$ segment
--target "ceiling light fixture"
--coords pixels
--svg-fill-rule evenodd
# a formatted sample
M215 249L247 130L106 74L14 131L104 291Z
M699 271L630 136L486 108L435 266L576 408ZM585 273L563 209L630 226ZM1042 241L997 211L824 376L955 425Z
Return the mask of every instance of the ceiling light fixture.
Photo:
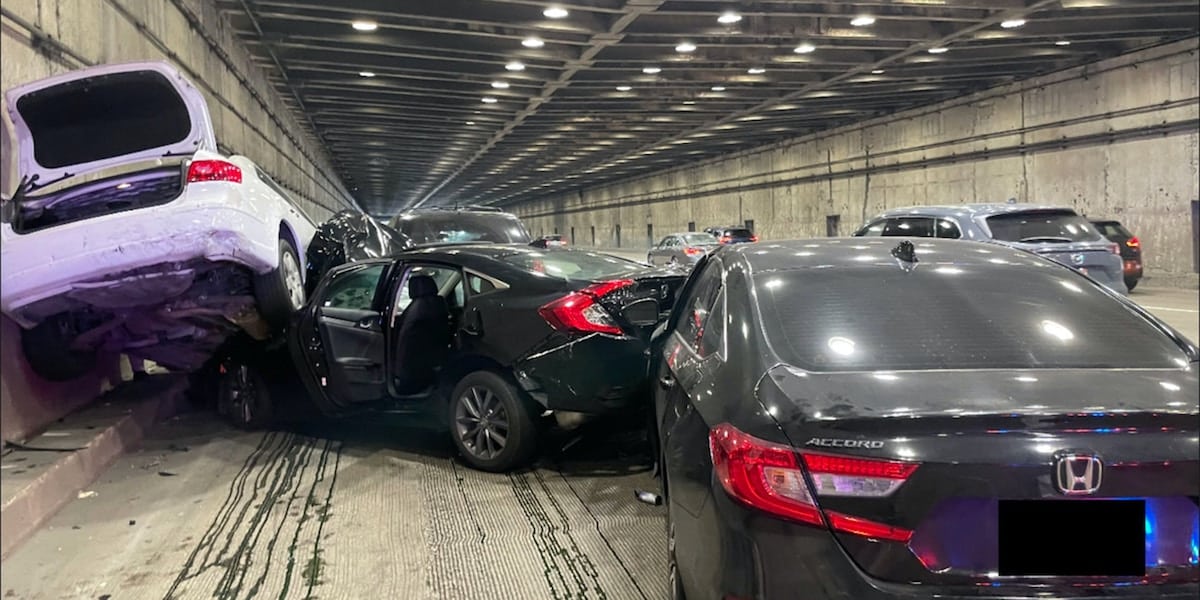
M752 67L747 70L747 74L755 75L762 74L766 72L766 68L756 67Z
M521 44L528 48L540 48L544 46L545 42L539 38L535 37L529 37L522 40Z
M687 42L682 42L676 46L675 50L680 53L689 53L694 51L698 48L693 43Z
M491 87L498 89L507 89L510 87L509 83L502 81L495 81L491 83Z
M506 70L513 71L522 71L526 68L524 64L518 61L512 61L505 65Z
M377 75L373 72L369 71L361 71L357 74L362 77L367 78L375 77Z
M850 22L852 26L859 27L869 26L875 23L876 19L872 16L868 15L861 15L852 19Z
M928 53L933 54L940 54L948 52L948 48L939 46L939 47L928 48Z
M373 21L367 21L354 21L351 25L353 29L360 31L367 32L374 31L378 28L378 24Z
M741 21L743 16L733 11L726 11L717 18L718 22L722 24L733 24Z
M871 74L880 75L878 74L883 74L885 71L882 69L876 69L871 71Z
M465 124L468 125L474 125L477 124L473 121L466 121Z
M1068 40L1059 40L1055 42L1055 45L1060 46L1068 46L1072 43Z
M814 52L816 48L815 46L809 43L802 43L794 49L794 52L800 54L805 54Z
M1027 23L1024 19L1011 19L1000 22L1000 27L1007 29L1012 29L1021 27Z
M721 92L726 91L726 87L722 86L713 86L710 91L717 92Z
M484 103L491 104L497 103L497 99L493 97L484 97L480 100Z
M646 67L642 69L642 73L649 74L657 74L661 72L661 68L657 67Z
M623 85L622 86L618 86L617 85L616 90L622 92L627 92L632 90L632 86Z
M556 6L552 6L547 8L543 11L543 15L548 18L555 19L559 19L566 18L569 14L568 10L562 7Z

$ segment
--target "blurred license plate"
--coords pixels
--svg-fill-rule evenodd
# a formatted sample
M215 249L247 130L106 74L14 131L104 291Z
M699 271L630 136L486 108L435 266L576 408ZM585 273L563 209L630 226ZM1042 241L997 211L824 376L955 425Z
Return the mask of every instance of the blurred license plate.
M999 575L1006 576L1143 576L1145 572L1145 500L1005 500L999 500L998 518L999 528Z

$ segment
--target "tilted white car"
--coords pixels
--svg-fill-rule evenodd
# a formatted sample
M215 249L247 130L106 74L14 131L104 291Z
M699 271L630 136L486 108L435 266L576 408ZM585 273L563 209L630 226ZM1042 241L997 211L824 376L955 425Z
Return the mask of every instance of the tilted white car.
M0 241L0 309L22 326L22 346L31 368L51 381L72 379L91 369L97 350L118 351L182 371L198 368L227 336L241 329L263 338L304 303L305 250L316 229L312 221L290 202L286 193L245 156L221 154L204 97L192 83L165 62L142 62L91 67L10 89L5 98L16 139L21 187L4 205Z

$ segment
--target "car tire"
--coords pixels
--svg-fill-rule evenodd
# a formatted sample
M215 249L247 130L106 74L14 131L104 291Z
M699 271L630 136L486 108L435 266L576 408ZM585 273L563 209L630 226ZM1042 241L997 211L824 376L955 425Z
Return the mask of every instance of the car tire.
M245 364L229 361L220 363L218 370L217 405L219 414L236 427L245 430L255 430L266 426L272 421L273 409L267 382L258 369Z
M60 313L47 318L33 328L21 331L21 346L26 361L34 372L42 379L53 382L64 382L76 379L95 369L97 355L96 351L80 351L71 349L70 344L79 333L71 316L67 313Z
M260 314L272 327L278 330L286 326L293 314L302 308L306 297L302 272L300 266L299 254L290 240L281 235L278 242L279 263L276 269L264 274L256 275L254 279L254 293Z
M448 403L450 435L460 455L467 464L479 470L493 472L507 472L525 465L533 456L538 442L538 430L527 406L518 389L498 373L481 369L466 375L455 386Z
M1139 282L1139 279L1126 279L1125 282L1128 291L1132 292Z

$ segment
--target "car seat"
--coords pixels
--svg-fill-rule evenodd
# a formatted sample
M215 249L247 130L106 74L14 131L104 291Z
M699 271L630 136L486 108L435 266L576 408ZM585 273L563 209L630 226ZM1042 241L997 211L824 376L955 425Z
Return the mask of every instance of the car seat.
M395 340L393 364L394 382L397 393L406 394L417 392L433 383L437 369L443 365L448 355L452 338L449 308L446 299L439 295L436 282L430 275L412 275L408 281L410 302L401 315L400 324Z

